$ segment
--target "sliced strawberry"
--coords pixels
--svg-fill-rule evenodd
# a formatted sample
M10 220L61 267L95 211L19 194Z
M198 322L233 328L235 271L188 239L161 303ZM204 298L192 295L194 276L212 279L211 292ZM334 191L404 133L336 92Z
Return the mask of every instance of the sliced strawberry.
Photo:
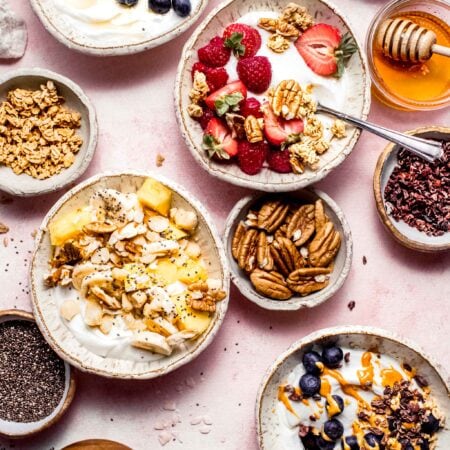
M237 140L233 139L229 131L220 119L216 118L212 118L207 125L203 138L203 148L207 153L209 157L221 160L228 160L237 154L238 150L238 144Z
M345 66L351 56L357 49L356 44L352 36L348 33L342 38L340 31L336 27L323 23L319 23L309 28L303 33L299 37L295 44L298 51L303 58L305 62L315 73L325 76L330 75L341 76Z
M237 71L239 78L252 93L261 94L269 88L272 77L272 69L271 64L268 58L264 56L254 56L239 60L237 67Z
M250 97L241 102L241 103L239 107L240 109L240 114L245 117L247 117L251 115L257 118L262 118L263 114L261 110L261 105L259 101L255 98L254 97Z
M270 150L267 156L267 161L270 169L276 172L281 173L288 173L292 172L292 168L290 162L290 154L289 150L285 149L286 150Z
M239 166L243 172L249 175L255 175L261 171L269 149L269 145L265 142L251 143L247 141L239 141L238 148L238 162Z
M228 74L224 67L210 67L201 62L196 62L192 68L192 78L193 80L196 70L205 74L207 83L211 92L215 91L226 85L228 78Z
M216 67L220 67L225 65L229 61L231 54L231 49L224 47L224 40L220 37L216 36L207 45L203 47L198 50L198 56L200 61L205 64L209 66Z
M244 84L240 81L236 81L225 86L209 95L205 100L205 102L209 108L217 112L221 115L225 114L228 110L232 110L237 109L240 102L247 97L247 90Z
M239 58L244 58L256 55L261 46L262 41L259 33L254 27L239 23L235 23L230 25L224 30L223 37L226 47L232 49L235 56Z
M273 112L268 103L265 103L262 107L264 115L264 133L267 140L272 144L276 146L281 146L289 138L293 141L297 135L303 131L303 121L299 119L289 120L288 121L277 117Z

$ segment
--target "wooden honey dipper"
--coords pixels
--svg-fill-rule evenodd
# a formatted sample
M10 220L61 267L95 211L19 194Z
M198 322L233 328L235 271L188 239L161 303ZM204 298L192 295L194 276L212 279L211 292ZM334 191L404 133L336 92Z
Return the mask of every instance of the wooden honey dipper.
M377 43L385 55L397 61L412 62L414 63L426 61L435 53L446 56L450 56L450 48L436 44L436 34L432 31L419 25L408 19L397 18L384 21L381 25L377 34Z

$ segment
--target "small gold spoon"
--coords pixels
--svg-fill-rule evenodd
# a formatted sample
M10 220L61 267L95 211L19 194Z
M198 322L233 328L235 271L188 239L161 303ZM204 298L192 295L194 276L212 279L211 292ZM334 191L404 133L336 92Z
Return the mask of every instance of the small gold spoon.
M434 53L446 56L450 56L450 48L436 44L437 39L436 35L433 31L420 26L409 19L399 18L389 19L383 22L380 27L377 34L377 44L382 50L384 55L389 57L396 61L411 62L416 63L428 60Z

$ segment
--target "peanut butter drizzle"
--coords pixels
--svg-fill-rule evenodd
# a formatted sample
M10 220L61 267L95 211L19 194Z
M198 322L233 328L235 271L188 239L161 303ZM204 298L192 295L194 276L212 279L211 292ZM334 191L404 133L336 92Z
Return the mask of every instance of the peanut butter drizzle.
M390 368L382 369L381 372L381 376L382 386L384 387L388 386L392 387L393 386L395 382L399 382L403 380L403 377L401 373L396 370L392 367Z
M364 352L361 358L361 362L363 369L357 371L357 375L359 380L362 387L373 384L374 372L374 368L372 364L372 352Z
M293 409L284 389L286 385L280 385L278 389L278 400L282 402L286 409L294 415L298 417L298 416L294 409Z
M321 384L320 395L326 398L327 400L327 407L326 407L328 415L331 417L341 412L338 404L332 396L331 393L331 386L329 382L326 378L322 378L321 380Z

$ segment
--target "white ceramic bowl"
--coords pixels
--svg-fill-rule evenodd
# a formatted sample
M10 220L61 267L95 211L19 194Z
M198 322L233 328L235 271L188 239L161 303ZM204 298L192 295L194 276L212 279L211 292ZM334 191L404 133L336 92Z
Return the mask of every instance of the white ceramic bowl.
M30 0L33 9L48 32L60 42L69 48L80 52L96 56L113 56L133 54L156 47L176 38L190 27L199 17L208 4L208 0L196 0L190 15L185 18L179 18L172 10L166 15L155 15L155 23L145 33L133 39L125 34L112 38L107 32L102 37L96 38L91 36L60 12L55 5L55 0ZM162 21L162 25L158 27L158 21ZM117 0L109 0L113 3ZM138 0L145 2L149 0ZM171 19L175 19L173 24Z
M5 436L12 439L29 437L50 427L59 421L69 407L74 397L76 386L75 376L73 371L68 363L64 363L65 367L65 389L60 402L55 410L48 417L36 422L25 423L9 422L0 419L0 436ZM0 323L15 320L22 321L35 322L31 313L19 310L6 310L0 312Z
M264 309L281 311L315 307L329 299L341 288L347 277L351 267L353 248L351 232L348 224L342 211L336 203L325 193L314 189L306 189L281 196L285 198L290 197L295 200L307 203L314 203L319 197L323 201L326 213L341 235L341 246L335 259L334 266L329 285L320 291L304 296L295 295L290 300L276 300L268 298L256 292L249 278L238 266L232 255L232 241L236 228L241 220L245 220L247 214L254 204L268 197L276 197L276 195L260 193L243 198L234 206L229 215L226 222L224 237L224 243L233 282L244 296Z
M380 155L378 160L373 179L373 185L374 193L378 214L385 227L400 244L408 248L424 252L436 252L450 250L450 231L440 236L429 236L425 233L418 230L402 221L395 221L387 212L384 197L384 193L386 186L393 171L397 164L397 155L400 147L390 143ZM419 128L406 133L436 140L450 140L450 128L434 126Z
M220 238L209 215L201 203L179 185L157 175L135 171L104 173L86 180L65 194L52 208L47 214L38 231L31 267L31 291L33 308L36 321L44 336L55 351L64 359L81 370L106 377L144 379L154 378L165 374L191 361L209 345L220 328L228 306L229 286L229 275L225 256ZM211 277L223 280L223 288L227 294L227 298L217 304L217 311L207 330L185 350L175 352L167 357L161 355L159 359L151 361L136 361L100 356L89 350L79 342L72 332L63 322L57 304L61 294L55 289L45 288L44 278L49 269L48 262L51 256L51 247L48 228L50 222L69 211L86 204L91 195L99 189L107 187L125 192L135 192L149 175L172 190L174 206L196 211L199 221L195 236L207 257L209 265L208 271Z
M212 175L233 184L262 191L275 192L292 191L312 184L322 179L332 170L342 163L355 146L360 136L360 130L349 127L346 138L332 141L330 149L322 155L317 172L308 170L301 174L280 174L265 168L257 175L251 176L242 172L236 164L222 164L209 159L202 147L203 132L199 124L192 119L187 112L187 108L190 103L189 92L192 86L191 70L193 65L197 60L197 50L206 44L213 37L220 33L229 24L234 22L248 12L262 10L281 11L291 0L229 0L214 9L195 31L185 45L178 69L175 87L175 103L176 115L181 132L192 155L202 168ZM350 80L346 88L346 113L365 119L370 109L370 79L362 47L358 44L358 50L352 58L346 70ZM341 31L352 33L352 29L344 15L339 12L336 7L326 0L305 0L300 3L307 8L313 16L320 17L321 21L337 26ZM327 99L322 99L325 105Z
M258 442L260 450L270 450L281 449L278 438L282 426L278 417L274 410L277 404L277 393L278 387L301 361L304 352L310 349L314 344L335 343L353 348L366 350L376 348L378 352L386 354L405 362L416 368L418 373L427 379L433 395L442 413L448 418L450 414L450 379L441 366L430 358L417 346L409 341L390 332L371 327L357 326L345 326L325 329L315 332L297 341L272 364L264 376L258 392L256 407L256 418ZM447 424L437 435L437 450L446 450L450 448L450 426L447 419Z
M37 68L30 69L20 69L8 72L0 77L0 101L5 100L7 92L16 88L20 88L36 90L48 81L53 81L60 95L66 100L65 104L68 108L81 113L81 128L76 131L83 138L83 143L79 151L76 155L74 163L67 169L56 175L44 180L39 180L25 174L16 175L9 167L0 165L0 189L10 194L25 197L46 194L63 188L77 179L86 171L92 159L97 145L98 129L95 110L90 100L77 84L65 77L49 70Z

